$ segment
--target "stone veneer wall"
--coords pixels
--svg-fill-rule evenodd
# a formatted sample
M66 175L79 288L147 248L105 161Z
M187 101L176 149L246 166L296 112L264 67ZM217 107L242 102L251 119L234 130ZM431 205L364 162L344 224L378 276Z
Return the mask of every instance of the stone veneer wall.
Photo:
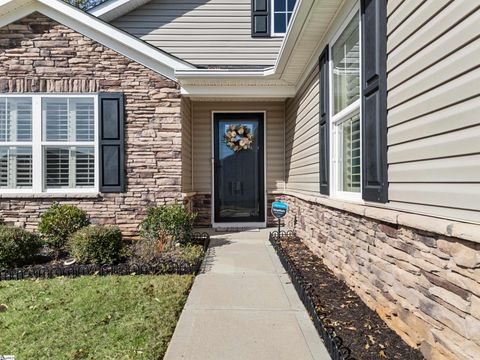
M480 353L480 244L426 232L399 225L394 225L322 205L289 195L281 195L276 198L290 204L290 210L286 219L287 227L295 230L310 249L323 258L325 263L338 277L342 279L409 344L420 349L427 359L479 359Z
M134 236L148 204L170 202L181 198L181 135L180 90L178 84L94 41L40 14L36 13L0 29L0 93L69 93L123 92L125 96L126 126L126 150L127 192L115 194L101 194L93 198L75 197L53 198L4 198L0 198L0 212L8 222L31 228L37 224L40 213L56 201L78 205L89 213L94 223L119 225L126 236Z

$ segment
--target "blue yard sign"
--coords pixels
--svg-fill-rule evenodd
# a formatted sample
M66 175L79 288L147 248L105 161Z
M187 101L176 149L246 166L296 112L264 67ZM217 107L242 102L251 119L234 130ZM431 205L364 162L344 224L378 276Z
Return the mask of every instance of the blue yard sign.
M283 218L286 214L288 210L288 206L286 203L280 202L273 202L271 211L273 216L278 219L279 219Z

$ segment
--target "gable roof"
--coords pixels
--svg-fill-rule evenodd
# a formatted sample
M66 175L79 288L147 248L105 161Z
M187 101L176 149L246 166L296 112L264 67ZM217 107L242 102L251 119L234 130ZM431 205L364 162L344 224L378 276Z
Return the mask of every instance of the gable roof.
M0 27L7 25L20 19L34 12L39 12L60 23L135 61L172 80L176 80L175 70L191 70L196 68L194 66L144 42L137 38L77 8L70 5L61 0L0 0Z
M128 13L145 4L151 0L107 0L102 3L88 10L88 12L94 16L98 17L107 22L114 20Z

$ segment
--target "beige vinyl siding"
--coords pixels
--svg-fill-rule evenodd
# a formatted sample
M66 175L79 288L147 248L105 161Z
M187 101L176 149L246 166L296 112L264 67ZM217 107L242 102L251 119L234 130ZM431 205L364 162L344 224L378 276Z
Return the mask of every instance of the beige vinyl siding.
M193 191L205 193L211 193L212 185L211 173L212 147L212 138L213 134L212 125L212 111L266 111L266 179L268 191L277 190L282 190L284 186L284 127L285 109L284 102L279 101L275 102L245 102L241 101L225 102L223 101L215 102L200 101L192 103L193 113L192 129L194 134L192 146L193 154Z
M287 100L286 107L285 153L286 155L285 174L286 178L286 187L288 190L299 191L309 193L318 193L320 189L319 186L319 67L316 66L299 90L296 96L292 99Z
M398 7L389 6L387 58L388 80L388 132L389 192L390 206L406 210L476 222L480 222L480 110L480 30L478 26L480 19L479 2L468 0L412 1L403 1Z
M161 49L196 65L256 65L269 66L274 65L283 38L251 38L251 0L153 0L113 22L114 25L140 38Z
M190 99L183 97L181 104L182 128L182 145L181 149L182 153L182 192L192 192L192 148L191 107L191 103Z

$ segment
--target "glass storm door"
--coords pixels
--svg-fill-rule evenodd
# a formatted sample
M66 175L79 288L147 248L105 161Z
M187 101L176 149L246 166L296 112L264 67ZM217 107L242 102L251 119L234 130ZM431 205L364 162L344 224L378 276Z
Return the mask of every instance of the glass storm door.
M264 183L264 113L214 113L214 223L228 222L232 223L251 222L265 222Z

